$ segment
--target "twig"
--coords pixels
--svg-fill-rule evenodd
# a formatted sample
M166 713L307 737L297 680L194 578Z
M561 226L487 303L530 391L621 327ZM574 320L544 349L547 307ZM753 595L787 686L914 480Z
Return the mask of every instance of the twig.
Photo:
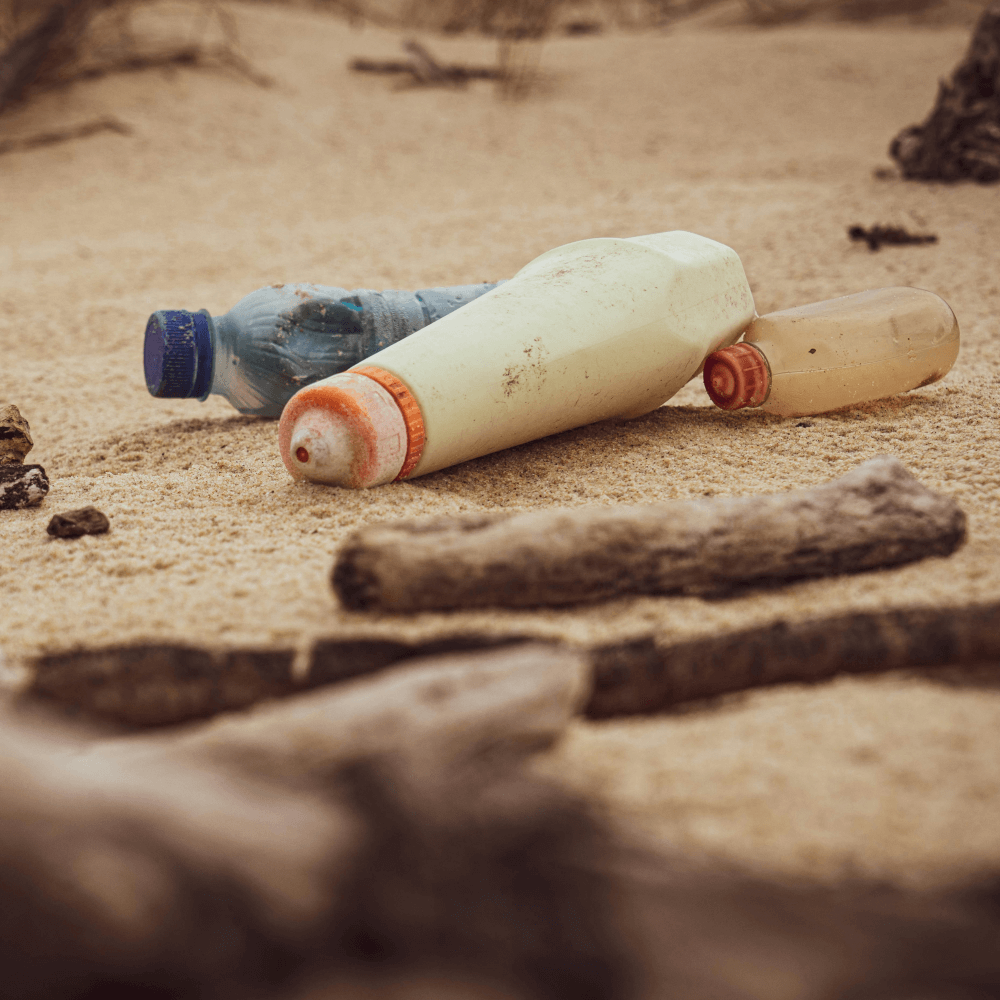
M460 85L474 79L498 79L502 75L499 69L488 67L472 67L459 64L444 65L438 62L423 45L413 40L404 43L403 47L412 57L407 61L396 60L382 61L359 58L353 60L348 66L352 71L385 74L396 74L409 73L413 78L414 84L422 86L447 85Z
M106 117L72 127L39 133L24 138L0 141L0 155L17 151L22 151L86 137L107 131L126 136L131 135L133 130L126 124L118 119Z
M908 245L931 244L939 242L936 234L912 234L902 227L876 225L866 228L860 225L854 225L848 228L848 236L853 241L865 241L871 251L878 251L882 245Z
M767 496L687 501L632 507L591 508L442 518L431 522L392 522L365 528L351 536L339 553L332 572L333 587L346 608L398 612L448 608L550 606L609 599L624 594L657 594L769 583L897 565L929 556L950 554L965 538L965 516L952 499L928 491L895 459L887 456L869 461L839 479L809 490Z

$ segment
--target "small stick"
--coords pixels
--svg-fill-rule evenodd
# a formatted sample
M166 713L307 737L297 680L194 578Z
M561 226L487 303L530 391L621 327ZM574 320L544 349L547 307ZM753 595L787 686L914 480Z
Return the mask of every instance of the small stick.
M929 556L951 554L965 539L965 516L955 502L922 486L897 459L885 456L869 461L836 480L808 490L742 498L683 501L654 505L490 514L375 525L356 532L340 551L332 572L333 589L349 609L403 612L443 608L551 606L608 599L625 594L663 594L687 590L714 590L899 565Z
M473 79L498 79L501 75L500 70L489 67L479 67L456 64L447 65L439 63L424 46L414 40L409 40L402 45L411 58L407 60L374 60L356 57L348 66L353 71L386 74L408 73L412 75L414 83L418 85L433 85L462 84Z
M669 645L660 645L651 637L591 649L594 688L585 713L594 718L656 712L680 703L780 683L822 681L843 673L865 673L947 666L965 666L1000 660L1000 601L947 608L922 607L848 613L791 623L780 620L766 625Z

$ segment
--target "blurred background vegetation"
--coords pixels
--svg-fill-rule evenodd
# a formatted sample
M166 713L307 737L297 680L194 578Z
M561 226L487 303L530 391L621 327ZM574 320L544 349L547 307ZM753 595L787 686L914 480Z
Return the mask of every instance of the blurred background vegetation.
M616 29L658 29L692 18L709 26L772 26L805 21L850 21L872 23L886 18L928 24L973 24L986 0L283 0L287 3L327 10L351 23L456 34L472 32L498 39L497 69L501 78L517 78L537 56L537 42L554 34L585 34ZM174 64L223 63L261 85L269 83L240 53L236 21L231 9L216 0L0 0L0 113L42 91L111 72Z

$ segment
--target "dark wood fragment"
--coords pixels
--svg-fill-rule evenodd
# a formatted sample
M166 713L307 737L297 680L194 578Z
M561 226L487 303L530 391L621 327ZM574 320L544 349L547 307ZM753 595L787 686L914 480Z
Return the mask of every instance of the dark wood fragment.
M261 700L286 694L294 689L293 674L294 649L235 649L218 651L179 644L149 643L45 654L28 661L30 681L24 693L60 703L81 713L135 726L159 726L185 721L247 706Z
M93 506L89 505L82 508L76 509L53 515L46 529L49 535L62 538L73 538L88 534L93 535L107 533L110 528L110 522L106 515Z
M35 465L5 464L0 466L0 510L9 509L18 509L39 505L49 492L49 482L42 466Z
M342 681L377 672L402 661L420 657L440 656L448 653L480 651L531 641L531 637L514 634L485 635L460 633L421 641L407 642L376 637L364 637L353 639L328 638L317 641L312 648L306 684L311 687Z
M882 245L911 245L932 244L938 242L937 234L912 234L902 227L890 226L883 226L877 224L867 228L860 225L854 225L848 228L848 236L853 241L865 241L871 251L878 251Z
M929 556L951 554L965 539L965 516L954 500L926 489L894 458L886 456L867 462L838 479L810 489L775 495L705 499L651 505L545 510L512 515L503 513L395 522L363 528L348 539L335 560L331 581L339 598L347 608L396 612L465 607L559 605L608 599L622 595L712 591L899 565Z
M967 180L989 183L1000 181L1000 0L994 0L981 14L964 58L953 73L950 82L940 82L935 106L923 124L906 127L892 141L889 151L907 179L951 182Z
M995 673L1000 677L1000 602L941 608L920 607L843 614L798 622L777 621L766 625L674 644L659 644L651 637L596 648L591 651L595 685L585 713L594 718L656 712L684 702L780 683L822 681L840 674L996 663Z

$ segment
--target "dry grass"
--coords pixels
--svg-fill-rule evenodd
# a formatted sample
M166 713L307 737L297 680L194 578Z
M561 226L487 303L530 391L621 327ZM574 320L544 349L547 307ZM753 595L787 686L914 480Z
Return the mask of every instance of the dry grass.
M264 86L271 81L255 70L240 53L235 19L217 0L181 0L172 4L153 0L0 0L0 111L43 90L111 72L134 71L171 64L222 66ZM453 33L473 32L497 38L497 82L501 95L519 97L529 92L537 79L543 39L555 33L585 33L613 25L636 28L666 25L698 13L728 6L724 0L407 0L315 0L320 5L352 21ZM944 8L972 18L984 4L979 0L744 0L736 9L739 21L765 26L816 18L867 21L889 16L924 16Z
M151 2L147 0L0 0L0 112L40 92L109 73L135 71L168 65L213 65L237 72L261 86L269 85L271 80L254 69L240 52L236 22L230 11L212 0L181 0L177 2Z

